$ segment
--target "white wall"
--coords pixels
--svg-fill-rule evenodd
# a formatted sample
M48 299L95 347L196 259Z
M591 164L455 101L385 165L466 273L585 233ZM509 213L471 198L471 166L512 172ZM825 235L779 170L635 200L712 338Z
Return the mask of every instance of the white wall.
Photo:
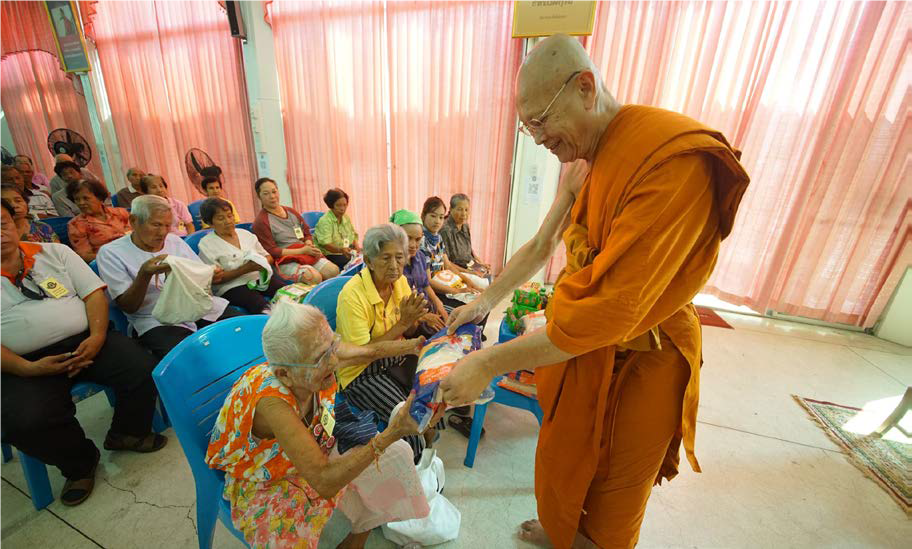
M287 162L279 87L276 66L274 43L271 27L264 20L264 2L240 2L247 38L242 47L244 62L258 177L270 177L277 182L282 204L292 204L291 192L287 180Z
M896 289L889 304L880 320L875 332L878 337L907 346L912 346L912 268L907 268L904 275Z
M535 235L548 212L555 197L559 178L560 166L559 160L544 147L536 145L531 137L520 134L517 140L516 153L514 160L510 207L505 256L507 260ZM544 282L544 269L532 278L539 282Z

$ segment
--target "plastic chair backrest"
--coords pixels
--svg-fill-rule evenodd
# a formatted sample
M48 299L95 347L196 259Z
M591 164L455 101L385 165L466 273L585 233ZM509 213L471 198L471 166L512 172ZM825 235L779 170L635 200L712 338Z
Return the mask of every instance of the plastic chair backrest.
M321 310L326 317L329 324L332 330L336 331L336 314L338 297L344 286L352 277L339 276L323 282L316 286L305 298L303 303L311 305Z
M311 230L311 231L315 230L317 224L324 214L324 212L320 211L311 211L309 212L303 212L302 215L303 218Z
M262 346L262 331L269 316L263 315L252 315L225 319L204 328L187 337L167 354L156 367L152 375L176 433L195 476L217 474L205 464L205 455L212 428L227 395L236 380L250 368L265 361Z
M196 230L199 231L202 227L202 222L200 212L200 206L204 200L197 200L187 205L189 212L190 213Z
M118 204L118 199L116 194L112 194L110 197L111 203L113 207L119 207Z
M252 232L252 223L238 223L237 225L236 223L236 228L241 229L248 230L246 231Z
M184 240L193 251L194 253L199 254L199 244L202 238L213 231L213 229L206 229L201 231L199 230L185 237Z
M109 300L109 321L113 323L116 329L123 334L129 337L129 321L125 314L117 305L113 300ZM93 260L88 264L95 274L100 276L96 260Z
M62 243L69 246L68 229L68 222L73 218L64 216L65 217L53 217L42 219L41 221L50 225Z

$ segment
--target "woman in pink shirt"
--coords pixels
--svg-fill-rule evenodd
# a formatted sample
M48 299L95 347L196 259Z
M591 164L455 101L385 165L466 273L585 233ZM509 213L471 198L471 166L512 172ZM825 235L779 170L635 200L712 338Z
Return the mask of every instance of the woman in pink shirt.
M185 236L195 231L192 217L186 205L179 200L172 198L168 189L168 185L161 175L148 174L140 180L140 189L143 194L149 194L159 196L167 200L171 206L173 214L171 232L179 236Z
M130 232L129 213L124 209L105 206L104 201L110 196L106 187L98 181L83 179L68 184L66 188L67 197L77 205L82 213L68 222L68 234L71 246L87 263L93 261L101 246Z

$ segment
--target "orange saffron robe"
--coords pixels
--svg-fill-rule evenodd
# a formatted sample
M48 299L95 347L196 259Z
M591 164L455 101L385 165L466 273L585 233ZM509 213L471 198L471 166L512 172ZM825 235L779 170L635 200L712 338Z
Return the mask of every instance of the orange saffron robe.
M571 212L571 225L564 235L569 264L558 280L548 311L547 335L558 348L578 356L568 362L536 369L538 396L544 415L537 448L535 488L540 521L555 547L569 547L577 533L583 508L605 443L625 444L621 441L602 441L606 418L611 416L608 402L616 350L647 350L659 344L658 329L666 334L690 366L690 378L685 390L680 431L672 441L656 482L676 476L681 440L692 468L699 473L694 447L701 355L700 321L690 300L701 290L714 268L721 240L731 232L736 210L750 178L739 163L740 152L731 147L722 135L685 116L656 108L631 105L622 107L603 135L588 177Z

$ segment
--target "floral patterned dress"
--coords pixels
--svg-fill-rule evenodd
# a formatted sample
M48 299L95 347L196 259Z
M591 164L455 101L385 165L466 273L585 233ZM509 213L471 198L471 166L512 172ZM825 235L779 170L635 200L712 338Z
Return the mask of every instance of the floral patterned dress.
M296 471L293 464L275 439L261 440L252 433L254 411L259 400L265 397L275 397L287 402L300 417L301 410L296 398L272 373L266 363L250 368L234 385L220 412L210 439L206 460L208 466L227 472L224 495L231 504L233 524L240 530L251 547L262 548L316 548L322 531L330 517L342 492L331 499L323 499ZM317 409L310 427L322 449L329 454L335 440L326 433L319 421L321 413ZM326 397L325 391L321 396L321 403Z
M50 225L39 221L30 221L30 231L20 239L24 241L43 243L60 243L59 238Z

